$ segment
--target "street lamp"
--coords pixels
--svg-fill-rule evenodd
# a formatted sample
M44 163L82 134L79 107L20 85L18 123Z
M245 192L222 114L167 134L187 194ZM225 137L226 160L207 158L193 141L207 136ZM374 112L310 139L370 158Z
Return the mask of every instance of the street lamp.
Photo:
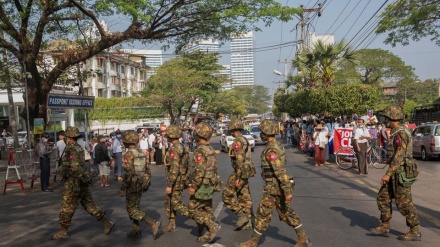
M26 65L27 64L23 63L24 76L25 90L25 96L26 100L25 104L27 117L26 122L27 127L25 128L27 129L28 149L32 148L31 145L30 132L29 113L28 95L28 91L27 78L32 78L31 74L26 71Z

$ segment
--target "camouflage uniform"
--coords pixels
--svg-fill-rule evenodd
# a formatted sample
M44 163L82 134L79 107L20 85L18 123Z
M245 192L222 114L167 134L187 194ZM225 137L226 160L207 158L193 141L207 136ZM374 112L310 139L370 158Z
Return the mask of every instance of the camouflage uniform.
M207 123L203 122L196 125L196 138L198 141L197 147L194 153L194 177L190 183L189 187L197 191L200 190L202 186L210 186L212 187L216 185L218 177L217 172L217 161L214 149L209 144L209 140L212 134L212 128ZM215 238L220 226L215 222L212 207L212 199L204 200L195 198L197 193L190 196L190 198L188 206L190 214L200 227L205 226L208 228L208 232L204 235L198 238L198 242L212 242ZM200 138L204 139L207 142L200 142Z
M160 226L160 222L154 220L146 215L146 213L140 209L140 204L142 193L146 190L142 180L143 175L151 177L151 173L146 161L145 154L136 149L136 145L139 137L135 131L124 131L123 141L125 146L128 147L128 151L123 155L123 161L124 177L119 191L125 191L126 201L126 207L129 217L133 222L133 226L131 231L126 234L130 237L140 236L141 232L139 225L142 220L152 228L154 240L157 237ZM135 170L135 157L144 157L142 171L140 172ZM138 175L142 172L141 176Z
M251 229L252 227L250 219L252 218L252 202L248 178L254 176L251 171L253 167L251 159L251 149L247 140L241 133L236 137L229 150L229 154L234 171L228 179L222 194L223 201L228 208L239 217L236 226L237 230L244 229ZM243 123L239 120L232 120L228 128L230 131L243 129ZM239 187L236 186L237 179L239 182Z
M298 237L298 241L295 247L305 246L309 246L310 242L295 211L291 207L289 201L286 201L285 197L292 194L294 187L293 178L287 175L285 167L286 160L285 157L285 151L282 145L275 139L275 135L279 134L278 121L265 119L260 125L262 140L267 141L267 145L261 154L262 176L266 183L263 192L261 200L255 216L255 225L254 234L250 240L244 243L239 244L238 246L258 246L259 239L269 226L272 217L273 209L276 209L281 220L294 228ZM269 140L268 137L274 137Z
M167 138L170 139L173 144L167 151L165 161L167 173L166 174L166 186L171 189L171 194L167 194L165 202L165 208L166 214L170 221L168 225L162 229L165 233L174 230L176 226L175 223L176 212L179 211L184 216L188 217L190 216L188 208L181 200L182 192L184 189L187 182L187 175L189 175L189 169L187 161L183 160L185 154L189 156L189 152L178 139L181 135L181 132L177 126L172 125L167 128L166 133Z
M69 141L65 149L60 170L60 174L65 182L62 197L61 207L59 217L59 223L61 230L50 237L53 239L68 238L67 230L71 224L71 220L78 205L80 203L87 212L93 216L99 221L103 221L105 227L104 231L106 234L110 233L115 224L106 217L105 211L98 207L93 200L89 187L91 183L91 176L85 167L84 150L78 143L72 144ZM76 138L80 135L77 127L68 127L66 133L66 137L71 138Z
M392 217L392 199L394 198L398 210L402 215L406 217L406 224L412 229L407 234L398 237L401 240L421 240L421 235L419 229L419 219L412 199L411 190L411 186L405 186L399 182L399 175L404 169L405 160L408 159L412 160L412 143L411 134L407 128L399 123L390 131L391 139L390 144L388 149L390 158L389 167L386 173L390 178L388 182L383 184L380 189L377 196L377 203L378 207L381 212L381 225L370 230L373 234L388 235L390 227L390 221ZM397 121L403 119L403 114L400 108L392 106L386 108L383 115L393 121Z

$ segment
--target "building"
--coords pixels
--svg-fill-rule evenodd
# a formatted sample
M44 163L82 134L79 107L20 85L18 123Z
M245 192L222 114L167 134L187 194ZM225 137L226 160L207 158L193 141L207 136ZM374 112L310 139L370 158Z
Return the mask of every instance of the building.
M308 47L313 49L313 44L317 42L319 40L323 42L323 44L328 45L334 44L335 43L335 39L334 35L316 35L315 33L311 33L310 32L309 37L307 44L307 48Z
M141 56L145 58L144 62L143 60L143 65L147 67L148 67L147 74L147 79L152 75L156 74L157 69L163 64L163 57L162 50L153 50L133 49L122 49L121 52L129 53L129 54Z
M231 77L231 66L229 65L223 65L222 64L223 68L224 69L220 70L220 74L225 75L230 79ZM227 82L222 85L222 87L225 91L226 90L232 89L232 81L228 82Z
M244 34L232 37L230 45L231 45L231 63L230 65L231 71L232 87L237 86L250 85L254 85L255 81L254 76L254 46L253 33L249 32Z
M386 82L388 83L383 83L383 85L381 87L383 92L385 96L392 98L393 98L397 95L398 91L398 89L397 82Z
M197 50L202 51L208 53L218 53L219 51L219 46L220 48L219 42L215 39L211 39L207 40L201 40L194 43L186 46L185 48L184 46L183 52L186 53L192 52Z

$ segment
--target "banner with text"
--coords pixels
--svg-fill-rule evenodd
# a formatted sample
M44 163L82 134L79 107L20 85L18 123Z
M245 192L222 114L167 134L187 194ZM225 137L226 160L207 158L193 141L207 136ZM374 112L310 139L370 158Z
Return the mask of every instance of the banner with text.
M49 94L48 97L47 104L47 108L68 109L93 109L94 107L94 99L96 99L92 96L81 96L69 95L53 94Z
M349 128L335 128L334 133L334 138L333 142L334 148L334 152L337 152L340 148L345 147L352 147L352 144L351 144L353 129Z

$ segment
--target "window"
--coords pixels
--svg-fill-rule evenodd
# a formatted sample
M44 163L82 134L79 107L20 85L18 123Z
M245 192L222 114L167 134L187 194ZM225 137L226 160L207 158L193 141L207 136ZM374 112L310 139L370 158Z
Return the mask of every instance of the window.
M135 68L134 67L130 67L131 73L131 75L135 75Z
M123 65L120 66L120 71L118 72L122 73L125 73L125 66Z
M103 65L103 60L99 58L97 60L97 66L100 67Z
M440 125L436 126L436 127L434 135L436 136L440 136Z
M426 136L430 135L430 134L431 127L430 126L426 126L424 129L423 134L424 132L424 136Z

